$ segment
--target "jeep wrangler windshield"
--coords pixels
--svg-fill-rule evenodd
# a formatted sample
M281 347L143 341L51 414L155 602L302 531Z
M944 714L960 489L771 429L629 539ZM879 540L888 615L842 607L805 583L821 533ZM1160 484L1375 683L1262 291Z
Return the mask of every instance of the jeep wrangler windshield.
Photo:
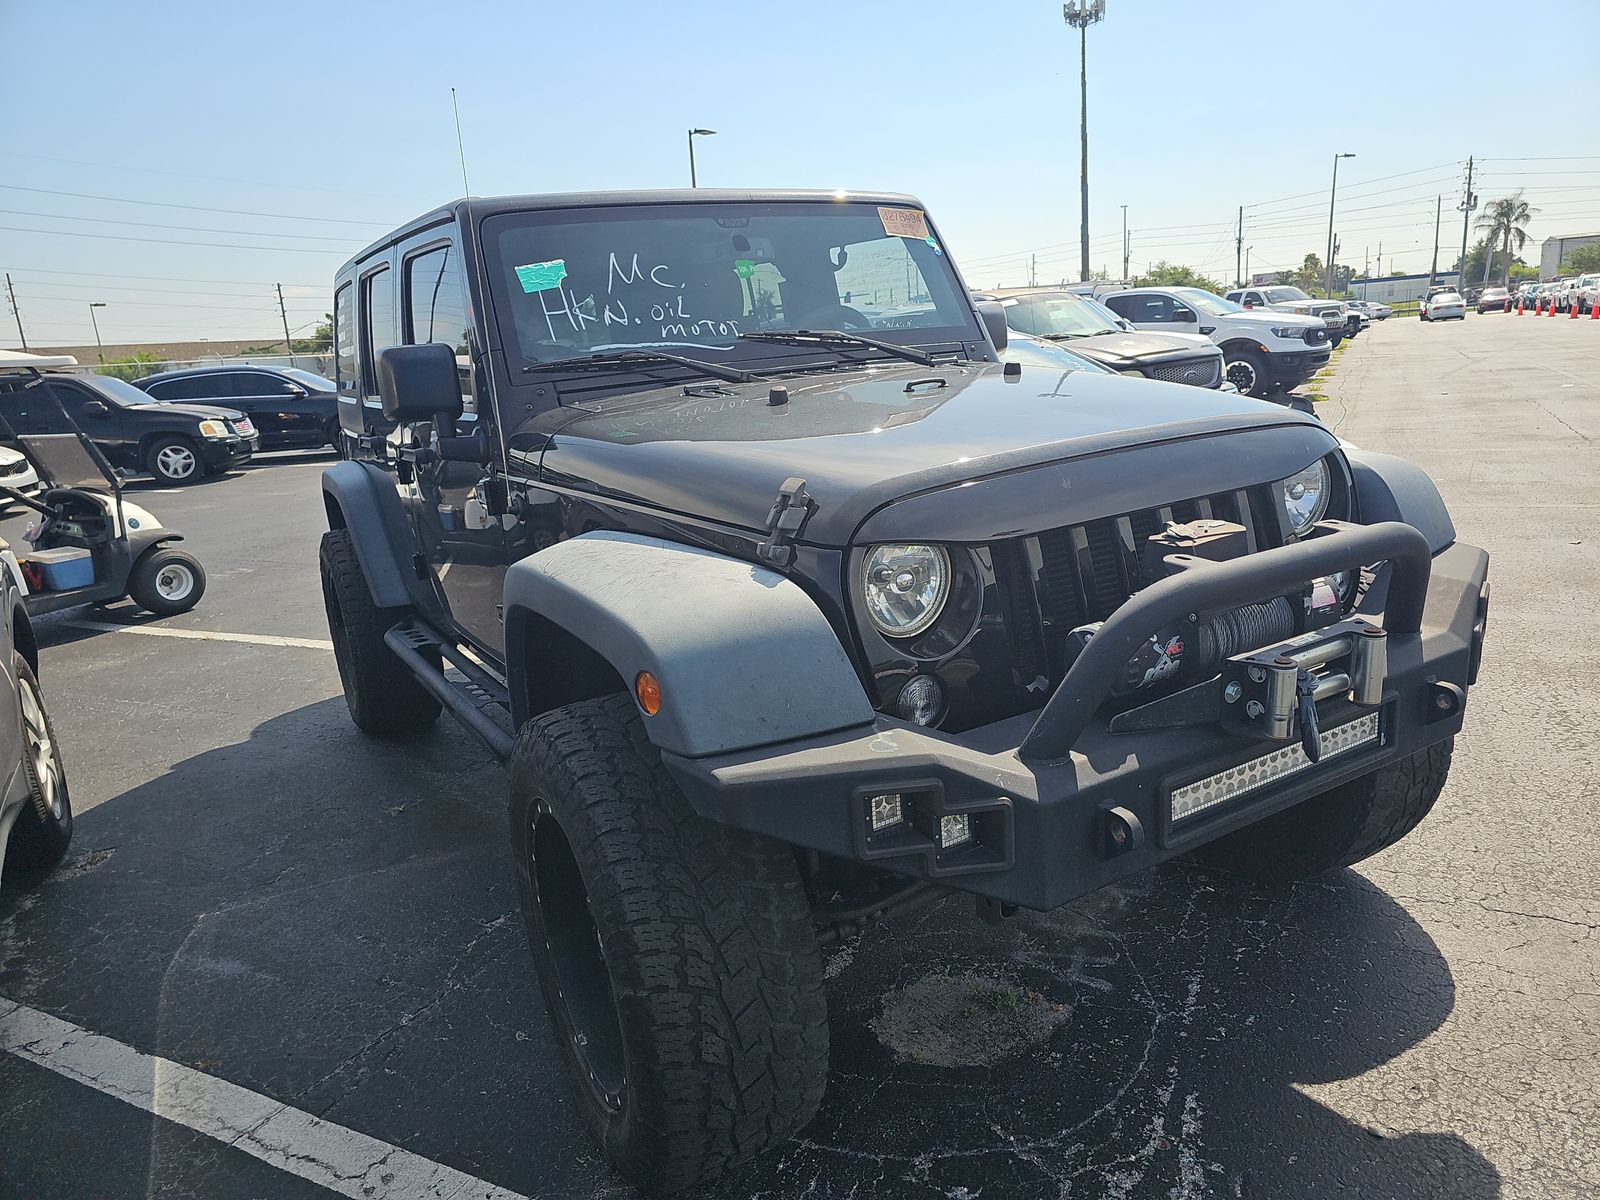
M794 203L697 203L689 205L635 205L509 213L486 218L481 233L503 342L519 366L624 349L692 347L696 358L732 362L773 359L774 343L740 339L742 334L782 330L844 331L906 345L949 345L982 339L949 259L920 209L899 206L819 201Z

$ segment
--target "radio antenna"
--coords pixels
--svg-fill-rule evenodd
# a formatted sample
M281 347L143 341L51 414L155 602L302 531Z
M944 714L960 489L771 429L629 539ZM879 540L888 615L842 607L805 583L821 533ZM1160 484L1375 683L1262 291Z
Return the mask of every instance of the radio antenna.
M458 143L463 182L464 195L470 195L466 165L457 98L456 88L451 86L451 93Z

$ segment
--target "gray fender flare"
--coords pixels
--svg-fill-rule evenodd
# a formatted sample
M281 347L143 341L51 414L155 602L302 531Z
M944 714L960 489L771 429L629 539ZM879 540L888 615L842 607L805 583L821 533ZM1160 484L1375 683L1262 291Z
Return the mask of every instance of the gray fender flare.
M505 579L504 602L508 620L519 608L537 614L570 634L606 659L630 688L639 671L650 671L659 682L663 699L659 713L642 717L649 739L663 751L690 758L727 753L869 724L875 715L855 671L827 619L799 586L772 570L713 552L657 538L618 532L595 532L569 539L512 565Z
M330 528L349 528L357 557L375 605L384 608L407 606L418 602L411 590L412 573L407 568L411 538L408 522L393 483L383 470L361 461L340 461L322 473L322 487Z
M1427 539L1431 553L1436 554L1456 541L1456 532L1445 504L1434 482L1421 468L1406 460L1390 455L1359 450L1346 445L1346 456L1352 472L1360 519L1363 524L1397 521L1412 525Z

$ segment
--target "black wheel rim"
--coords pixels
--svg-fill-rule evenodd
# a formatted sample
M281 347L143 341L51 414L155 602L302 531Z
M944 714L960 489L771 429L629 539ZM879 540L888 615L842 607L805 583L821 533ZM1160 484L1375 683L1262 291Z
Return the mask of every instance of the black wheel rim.
M1257 375L1255 369L1247 360L1240 359L1228 362L1226 366L1226 379L1231 383L1242 393L1251 394L1257 385Z
M570 1039L572 1052L588 1076L589 1085L608 1108L619 1109L626 1077L626 1062L621 1027L602 944L590 908L588 894L570 842L546 804L540 803L535 819L529 864L547 959L554 976L566 1034Z

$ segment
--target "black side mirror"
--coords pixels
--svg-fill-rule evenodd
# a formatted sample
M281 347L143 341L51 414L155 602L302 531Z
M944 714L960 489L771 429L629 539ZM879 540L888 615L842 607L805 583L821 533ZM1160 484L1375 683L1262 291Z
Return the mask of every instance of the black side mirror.
M975 301L974 306L997 352L1002 351L1007 347L1009 338L1004 306L999 301Z
M1196 323L1197 319L1196 315L1193 310L1181 307L1172 309L1171 320L1178 323Z
M463 401L454 350L443 342L389 347L380 351L377 364L378 388L385 417L396 422L418 421L442 418L452 422L463 413Z
M102 402L97 400L89 400L82 405L81 412L86 415L99 417L107 415L110 412L108 406Z
M306 389L296 384L291 383L286 385L285 390L285 394L291 397L298 398L307 395Z

